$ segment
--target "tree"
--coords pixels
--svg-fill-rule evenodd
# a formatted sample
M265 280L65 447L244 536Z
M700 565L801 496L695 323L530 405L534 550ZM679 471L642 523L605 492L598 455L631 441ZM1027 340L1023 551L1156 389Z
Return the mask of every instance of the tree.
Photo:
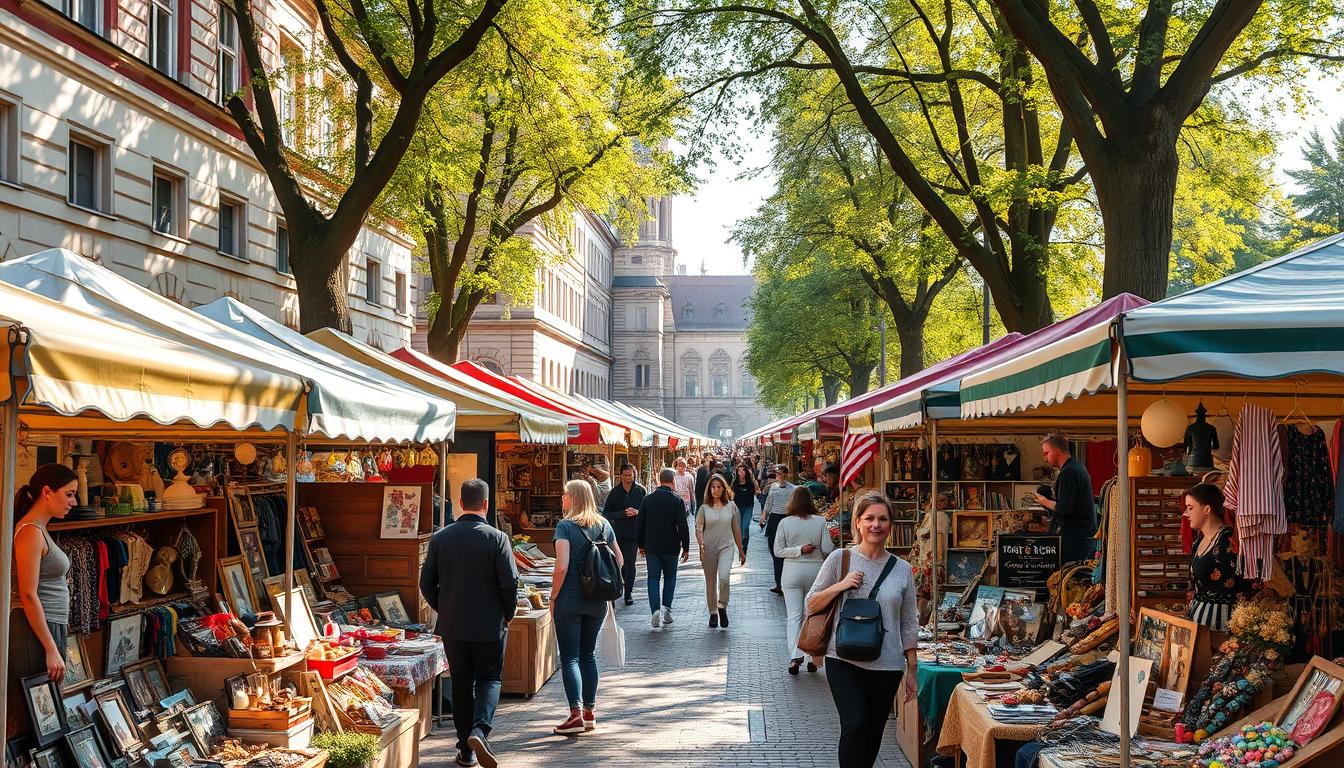
M817 261L807 268L784 271L758 267L758 286L751 299L752 323L748 330L747 366L758 384L759 400L774 411L790 411L800 398L823 392L825 405L837 403L843 386L851 397L867 392L880 357L878 322L881 306L850 270L834 268L828 261Z
M1181 132L1213 86L1256 72L1263 84L1288 83L1300 72L1299 61L1341 62L1339 41L1321 37L1336 23L1340 4L1322 0L1280 0L1267 6L1264 0L1219 0L1209 3L1177 3L1167 0L1132 3L1098 0L1074 0L1072 6L1046 0L991 0L1010 31L1043 67L1056 103L1078 147L1092 181L1105 230L1104 296L1130 292L1155 300L1165 295L1172 242L1173 208L1181 162L1176 148Z
M326 92L349 103L350 120L337 125L348 144L347 162L337 163L305 157L312 148L301 114L281 114L276 102L296 96L295 88L283 93L279 83L304 66L271 66L263 56L259 21L249 0L228 0L237 24L245 64L251 78L242 90L229 97L227 105L248 146L264 170L283 213L288 230L290 263L298 290L301 330L307 332L325 326L351 331L348 301L348 254L368 216L393 177L416 132L425 102L434 87L473 53L507 0L486 0L466 5L438 0L396 0L371 4L361 0L334 5L325 0L314 0L314 8L321 27L325 48L313 54ZM318 156L331 147L316 147Z
M639 6L628 23L646 25L649 50L685 58L685 69L706 72L687 92L716 95L707 108L710 120L738 84L751 83L767 94L780 90L781 72L823 71L833 78L835 92L850 104L858 122L870 134L890 170L956 254L976 270L988 286L1003 322L1010 330L1031 331L1054 320L1047 288L1051 238L1061 206L1084 195L1076 186L1086 173L1073 159L1071 133L1052 116L1048 100L1042 105L1038 68L979 0L903 0L879 7L854 1L817 5L812 2L721 3L716 0L688 0L673 7Z
M1306 140L1302 158L1309 166L1304 169L1287 170L1289 176L1303 191L1290 197L1303 213L1302 217L1308 222L1319 225L1328 233L1344 231L1344 121L1340 121L1332 130L1328 146L1318 130L1313 130Z
M612 226L632 232L638 212L625 202L670 193L680 181L668 154L657 149L670 138L676 95L666 79L637 70L579 0L513 0L467 66L459 68L437 88L393 189L402 216L418 230L433 284L428 339L429 354L446 361L454 360L476 307L495 296L507 307L531 301L546 249L534 247L534 238L549 238L563 251L579 247L569 236L576 211L612 216Z

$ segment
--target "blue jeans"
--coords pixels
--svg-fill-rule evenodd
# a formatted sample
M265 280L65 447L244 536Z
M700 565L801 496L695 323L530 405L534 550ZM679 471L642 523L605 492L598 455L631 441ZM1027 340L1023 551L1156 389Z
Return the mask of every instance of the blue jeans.
M747 508L739 507L740 524L743 552L747 552L752 517L753 507L749 506Z
M599 674L595 654L596 645L603 617L570 612L557 611L554 620L560 660L560 671L567 701L572 710L582 705L590 708L594 706Z
M660 555L646 552L647 586L648 596L651 612L657 612L661 607L670 608L674 599L678 564L678 555ZM661 603L660 600L660 582L661 584Z

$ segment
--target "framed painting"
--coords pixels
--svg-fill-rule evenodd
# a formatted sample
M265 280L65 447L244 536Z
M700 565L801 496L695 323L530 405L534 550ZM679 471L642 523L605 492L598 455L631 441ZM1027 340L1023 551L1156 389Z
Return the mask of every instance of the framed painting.
M21 689L32 725L33 734L39 748L44 748L58 741L66 727L59 690L46 673L22 678Z
M1279 715L1275 720L1277 725L1290 733L1292 739L1300 745L1305 746L1327 729L1344 693L1344 668L1318 657L1313 657L1302 672Z
M85 637L70 632L66 638L65 648L66 666L65 675L61 683L62 692L69 692L82 689L93 685L96 679L89 666Z
M259 603L253 591L250 569L243 557L232 557L230 558L221 558L218 562L223 591L228 603L232 608L234 615L240 616L247 614L255 616L258 612Z

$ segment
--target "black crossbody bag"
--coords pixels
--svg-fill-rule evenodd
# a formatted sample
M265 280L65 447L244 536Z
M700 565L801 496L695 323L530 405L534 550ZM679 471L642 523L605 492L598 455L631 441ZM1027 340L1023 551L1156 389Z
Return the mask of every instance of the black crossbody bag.
M883 624L879 602L875 599L881 586L899 559L891 555L878 580L871 588L867 598L856 598L846 599L840 611L835 633L835 649L838 657L845 660L866 662L873 661L880 657L886 630Z

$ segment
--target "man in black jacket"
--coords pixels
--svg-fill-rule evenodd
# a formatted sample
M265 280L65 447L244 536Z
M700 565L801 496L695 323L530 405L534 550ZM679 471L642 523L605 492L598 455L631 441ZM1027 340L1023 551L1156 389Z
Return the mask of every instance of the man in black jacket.
M1055 481L1054 500L1038 494L1036 498L1039 504L1052 513L1051 533L1061 534L1062 562L1067 563L1088 560L1095 557L1097 524L1091 478L1085 467L1072 457L1067 439L1061 433L1051 433L1042 441L1042 454L1047 464L1059 470Z
M601 512L612 526L623 557L624 605L633 605L632 593L635 580L638 545L638 513L646 494L646 489L635 481L635 470L630 464L623 464L620 470L619 482L608 494Z
M685 505L672 489L676 474L671 468L663 468L658 475L660 486L644 498L637 517L637 533L639 553L645 555L647 574L647 588L652 616L652 626L656 628L673 621L670 609L675 593L677 570L677 553L681 552L681 563L689 559L689 532Z
M508 626L515 613L518 576L508 535L486 523L488 484L476 477L461 484L461 517L432 536L420 578L421 593L438 614L435 632L442 637L451 673L454 723L458 738L457 765L494 767L498 764L487 740L500 694L502 666Z
M709 479L714 471L714 462L711 454L705 453L702 458L702 463L696 471L695 490L695 497L690 511L693 517L704 502L704 495L709 483Z

